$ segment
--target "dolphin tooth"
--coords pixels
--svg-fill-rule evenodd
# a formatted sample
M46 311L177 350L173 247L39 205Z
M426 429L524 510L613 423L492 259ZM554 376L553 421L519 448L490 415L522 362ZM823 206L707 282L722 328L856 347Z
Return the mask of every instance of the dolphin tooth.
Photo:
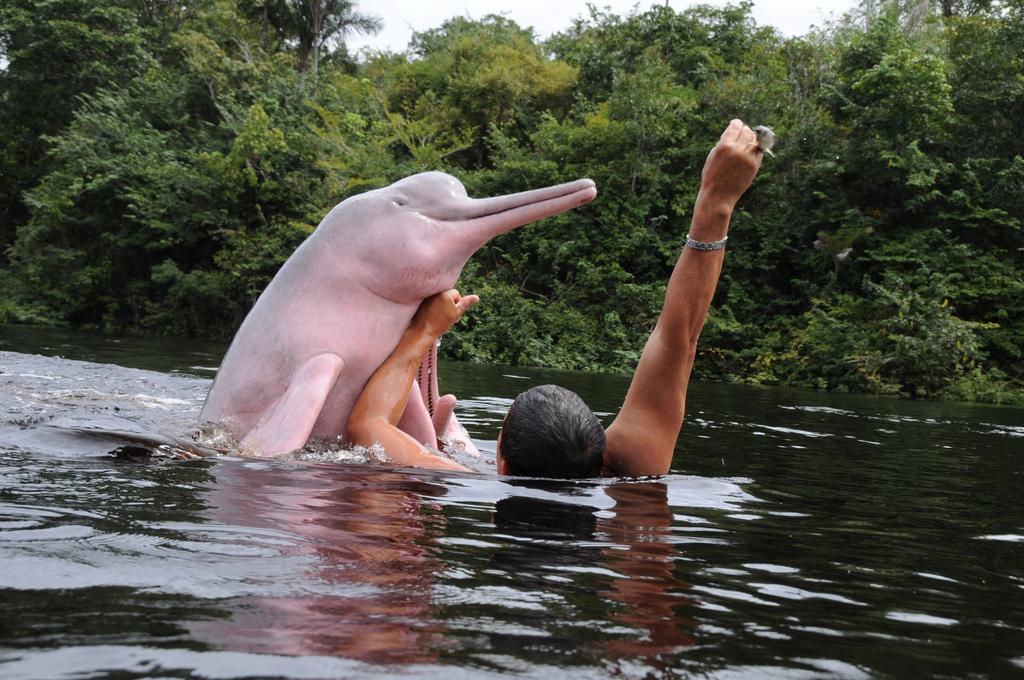
M770 156L774 157L772 149L775 143L775 136L773 131L770 127L761 125L754 128L758 145L761 150Z

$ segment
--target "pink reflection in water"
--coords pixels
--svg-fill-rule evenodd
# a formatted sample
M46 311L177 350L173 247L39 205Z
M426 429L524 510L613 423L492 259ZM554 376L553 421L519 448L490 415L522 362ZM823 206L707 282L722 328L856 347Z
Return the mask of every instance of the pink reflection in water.
M440 529L425 498L443 494L445 488L397 471L367 467L302 465L291 467L238 464L218 466L215 488L210 493L213 519L224 524L279 530L296 537L281 552L301 558L306 567L302 573L282 573L279 578L291 582L281 590L301 593L286 597L242 597L229 602L230 618L192 623L189 628L196 637L223 649L263 653L337 656L383 663L428 663L436 660L443 625L432 616L430 599L434 573L440 568L429 547Z

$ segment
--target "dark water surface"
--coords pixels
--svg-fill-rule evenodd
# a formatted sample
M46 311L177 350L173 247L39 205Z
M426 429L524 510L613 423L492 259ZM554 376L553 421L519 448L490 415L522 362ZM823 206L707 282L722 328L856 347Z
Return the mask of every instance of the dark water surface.
M521 674L537 677L1024 677L1024 410L705 384L692 386L688 415L671 475L646 481L604 480L574 484L537 483L494 476L397 470L378 465L220 458L135 462L110 455L134 437L183 437L192 429L222 347L177 341L113 338L0 326L0 678L169 677L363 677L384 674L453 678ZM503 410L518 392L539 382L556 382L579 391L598 413L614 414L627 384L626 378L445 363L441 386L462 396L458 413L483 450L491 454Z

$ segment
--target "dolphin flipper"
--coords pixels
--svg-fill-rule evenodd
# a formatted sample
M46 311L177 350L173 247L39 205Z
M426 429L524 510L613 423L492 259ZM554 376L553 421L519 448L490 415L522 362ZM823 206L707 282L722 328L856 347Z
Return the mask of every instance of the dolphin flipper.
M241 441L243 449L257 452L264 456L279 456L303 447L309 439L315 424L331 391L337 382L344 368L344 362L337 354L325 353L310 357L294 373L285 393L267 410L254 427Z
M473 442L469 434L464 427L458 420L453 411L444 429L439 431L440 438L461 447L470 455L480 459L480 451Z
M432 419L435 432L440 436L446 431L450 420L454 415L454 411L457 401L455 396L451 394L447 394L438 398L435 403Z

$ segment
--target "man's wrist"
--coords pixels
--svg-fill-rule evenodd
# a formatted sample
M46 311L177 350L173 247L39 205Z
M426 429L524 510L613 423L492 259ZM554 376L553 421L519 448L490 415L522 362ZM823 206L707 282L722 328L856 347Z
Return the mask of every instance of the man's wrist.
M705 213L710 217L728 220L731 216L737 201L736 199L725 197L715 193L702 187L699 191L697 199L695 203L695 211L701 211Z
M694 207L694 211L689 236L701 241L718 241L726 236L731 218L734 202L730 201L724 201L702 193L698 198Z
M418 343L425 343L429 344L435 342L444 332L438 333L436 328L433 328L431 324L424 320L420 319L414 319L407 331L408 335Z

